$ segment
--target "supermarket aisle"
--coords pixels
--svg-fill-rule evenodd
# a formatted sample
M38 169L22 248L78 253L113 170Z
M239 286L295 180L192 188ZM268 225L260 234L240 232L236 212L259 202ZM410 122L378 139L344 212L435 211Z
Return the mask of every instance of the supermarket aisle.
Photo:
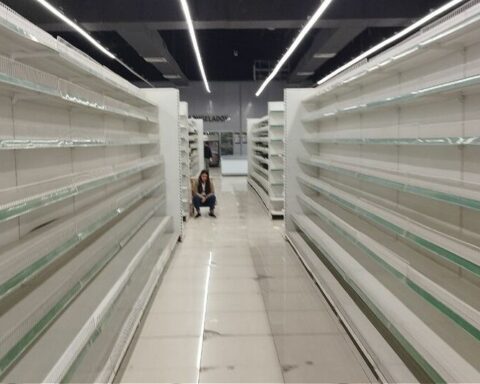
M123 382L369 382L375 379L282 236L283 222L270 220L257 197L247 186L246 178L222 178L215 178L219 201L218 219L214 220L206 216L188 222L185 240L177 250L161 284L132 353L121 378Z

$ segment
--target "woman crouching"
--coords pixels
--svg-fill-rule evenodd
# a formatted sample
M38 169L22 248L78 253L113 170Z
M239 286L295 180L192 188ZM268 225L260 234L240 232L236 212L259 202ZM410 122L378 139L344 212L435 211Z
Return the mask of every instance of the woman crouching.
M193 195L193 204L195 208L196 212L195 218L201 217L200 208L202 206L208 206L210 209L209 216L216 217L214 212L216 201L215 191L213 183L210 179L208 170L202 170L197 181L194 186Z

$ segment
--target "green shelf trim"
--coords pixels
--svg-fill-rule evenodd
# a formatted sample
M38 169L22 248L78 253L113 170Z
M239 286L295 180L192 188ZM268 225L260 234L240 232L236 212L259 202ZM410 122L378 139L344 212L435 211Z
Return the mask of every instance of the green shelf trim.
M29 213L35 210L51 205L80 194L128 177L160 164L160 160L157 160L121 171L115 174L107 176L94 180L88 181L72 186L63 187L50 192L43 193L42 195L26 199L9 204L5 204L4 207L0 207L0 223Z
M265 173L263 174L268 175L268 169L266 169L254 163L253 162L252 166L259 171Z
M412 91L406 94L389 97L385 99L377 100L366 103L351 106L320 114L313 112L311 117L307 117L302 120L303 122L308 123L314 122L322 119L334 117L342 114L363 111L378 108L392 106L399 103L417 100L417 99L445 92L460 90L468 87L475 86L480 84L480 75L476 75L447 82L433 86L427 87Z
M388 145L411 146L409 145L418 146L467 146L474 145L472 146L480 145L480 137L474 136L468 137L450 137L428 138L349 138L327 139L312 137L306 137L301 140L308 143L329 144L354 145Z
M0 56L0 59L8 60L14 71L17 67L23 70L28 70L36 74L40 78L48 77L49 81L56 86L36 83L24 78L20 78L14 77L4 72L0 72L0 83L4 85L11 86L43 95L51 97L56 100L77 105L83 107L100 112L109 113L153 123L158 121L157 117L152 114L147 113L138 108L130 106L122 102L83 88L82 87L36 69L10 59ZM70 87L73 91L80 91L76 93L87 93L98 99L97 101L91 101L84 97L75 94L75 92L71 94L67 91L62 91L62 89ZM112 105L108 105L107 101L109 101Z
M370 175L356 171L350 170L339 166L327 164L323 162L302 158L298 158L299 161L304 164L320 168L360 180L370 182L387 188L410 193L435 200L462 207L475 210L480 212L480 200L478 200L444 192L438 191L424 187L420 187L413 185L387 179L377 176Z
M59 97L58 89L50 87L40 84L29 81L25 79L20 79L14 78L4 73L0 73L0 83L13 86L25 89L31 91L41 93L50 96L55 97Z
M118 295L111 307L107 310L100 322L97 325L95 329L85 345L65 374L60 381L61 384L66 383L72 383L72 377L77 369L83 361L86 356L90 346L92 346L100 335L102 334L106 325L111 318L114 309L121 295ZM123 291L126 287L121 290Z
M84 289L88 284L120 250L120 247L117 243L110 251L87 272L82 279L78 282L51 308L49 312L40 319L0 360L0 378L4 375L8 368L14 364L20 357L41 335Z
M0 139L0 150L16 150L39 149L51 149L74 148L107 147L105 146L119 146L142 145L156 144L160 141L151 139L125 140L93 139L12 139Z
M264 126L262 127L253 128L252 130L252 133L255 134L268 132L268 126Z
M445 315L476 339L480 341L480 330L460 315L436 298L429 292L420 286L408 277L388 263L379 255L369 248L362 242L354 237L337 223L319 211L311 199L301 198L301 202L309 208L327 224L331 226L335 231L345 238L351 243L365 253L384 269L401 282L416 293L429 304L441 313Z
M114 219L133 206L161 186L164 182L160 182L140 194L136 196L125 204L117 207L112 211L99 218L96 222L86 227L79 230L74 236L28 266L4 282L0 284L0 301L6 296L10 294L23 285L26 281L31 279L37 275L47 267L55 260L64 255L100 229L104 227Z
M480 266L468 260L457 254L415 234L371 212L359 207L351 202L344 199L331 192L319 185L304 178L299 177L298 179L301 183L314 190L322 194L330 200L347 210L356 214L374 224L378 225L394 235L402 238L413 244L418 246L432 254L440 257L443 259L480 277Z
M104 67L89 57L88 58L96 68L90 67L79 61L77 56L84 56L83 52L80 52L74 47L65 42L59 44L58 40L32 24L29 24L27 20L20 16L15 15L14 11L7 10L0 18L0 26L9 31L37 45L35 49L40 48L41 52L47 52L63 60L62 65L66 62L70 65L72 64L90 75L95 76L98 80L103 82L109 86L114 88L116 92L120 91L126 94L130 97L145 104L150 107L154 105L149 101L139 95L133 93L122 85L106 76L102 73ZM17 24L19 23L27 25L27 28ZM7 19L13 16L13 21Z
M260 156L257 155L253 157L258 161L262 163L267 164L269 163L269 159L268 158L264 158Z
M359 296L369 308L391 333L405 350L422 368L427 373L434 383L447 383L446 381L412 345L388 319L383 313L384 312L373 303L370 299L363 291L338 264L335 260L335 257L330 254L329 250L322 246L315 237L310 234L298 217L294 216L293 218L297 226L325 256L343 278Z
M81 279L71 288L65 294L18 342L0 359L0 380L6 372L21 356L43 333L83 290L98 274L118 253L123 247L147 221L151 218L158 208L154 206L150 213L143 217L121 241L113 245L103 257L93 265Z

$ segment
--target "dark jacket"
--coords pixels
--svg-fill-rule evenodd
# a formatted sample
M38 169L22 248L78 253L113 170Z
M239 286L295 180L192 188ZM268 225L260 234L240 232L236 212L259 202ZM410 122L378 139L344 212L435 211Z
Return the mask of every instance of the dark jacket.
M205 145L204 148L204 158L210 159L211 157L212 159L212 153L210 147Z

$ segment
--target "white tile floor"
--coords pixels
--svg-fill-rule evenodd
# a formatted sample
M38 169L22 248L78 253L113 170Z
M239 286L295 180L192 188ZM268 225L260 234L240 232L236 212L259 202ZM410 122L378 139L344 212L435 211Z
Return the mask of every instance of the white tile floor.
M179 246L163 279L122 377L122 382L273 382L354 382L358 383L373 382L374 378L299 261L283 238L283 221L271 221L254 192L248 188L245 178L217 178L218 218L212 219L206 216L188 222L184 242Z

